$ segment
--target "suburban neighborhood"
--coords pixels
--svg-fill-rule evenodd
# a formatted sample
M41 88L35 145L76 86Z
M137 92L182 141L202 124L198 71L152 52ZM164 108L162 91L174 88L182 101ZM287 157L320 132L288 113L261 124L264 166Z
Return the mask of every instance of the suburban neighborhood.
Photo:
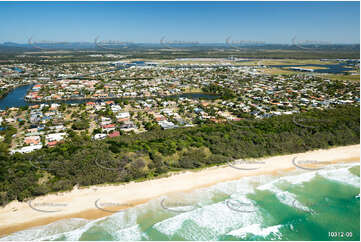
M175 65L174 61L151 62L135 61L131 62L117 61L109 64L51 65L49 69L30 64L2 66L0 80L2 91L11 90L20 86L28 85L29 87L24 98L30 104L23 107L12 107L0 111L0 140L11 133L11 148L10 153L27 153L45 147L53 147L66 140L74 133L87 135L96 140L144 132L155 129L169 129L190 127L207 122L219 123L250 118L260 119L278 115L284 115L303 112L312 109L325 109L341 104L359 105L359 86L358 82L325 79L307 72L298 72L288 75L273 75L263 71L266 67L262 65L241 65L233 59L211 59L204 63L196 59L180 59ZM13 132L5 131L5 125L13 128Z

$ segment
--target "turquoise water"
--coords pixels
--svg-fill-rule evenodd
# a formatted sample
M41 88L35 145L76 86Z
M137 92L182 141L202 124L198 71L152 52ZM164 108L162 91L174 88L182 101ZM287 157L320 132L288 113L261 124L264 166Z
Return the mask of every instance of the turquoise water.
M360 202L359 197L360 189L359 164L340 164L329 166L319 171L309 171L299 170L278 176L265 175L254 177L247 177L237 181L221 183L213 186L188 193L176 194L162 197L141 205L96 220L90 221L83 219L70 219L58 221L51 224L22 231L4 237L0 240L148 240L228 240L232 241L243 240L360 240Z

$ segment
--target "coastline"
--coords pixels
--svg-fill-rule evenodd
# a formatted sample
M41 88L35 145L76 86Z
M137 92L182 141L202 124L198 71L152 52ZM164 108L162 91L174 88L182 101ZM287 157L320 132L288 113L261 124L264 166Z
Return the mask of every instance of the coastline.
M322 150L317 150L294 154L262 158L256 159L259 165L258 169L248 170L236 169L226 165L208 168L196 171L189 171L178 173L168 177L138 182L131 182L126 184L116 185L96 185L84 188L75 188L71 191L54 194L50 194L38 197L31 201L32 204L50 203L57 204L62 204L66 205L56 212L43 212L37 211L30 207L28 203L14 201L0 208L0 236L37 226L44 225L59 220L69 218L77 218L94 219L110 215L113 213L96 208L96 202L100 199L105 202L117 204L108 208L111 212L135 206L164 195L180 192L186 192L201 188L211 186L223 182L241 179L243 177L267 174L279 175L283 173L297 169L293 163L293 158L301 159L322 161L330 164L352 162L360 163L360 144L356 145L345 146Z

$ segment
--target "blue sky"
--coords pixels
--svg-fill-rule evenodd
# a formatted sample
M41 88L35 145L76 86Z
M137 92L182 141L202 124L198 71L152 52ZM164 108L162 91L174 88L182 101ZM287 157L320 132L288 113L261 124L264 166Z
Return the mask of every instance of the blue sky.
M98 35L100 40L109 41L124 41L148 43L159 43L161 38L165 37L167 41L191 41L224 43L227 37L231 37L231 41L264 41L270 43L291 43L291 39L295 36L297 41L325 41L333 43L360 43L360 7L359 2L0 2L0 42L10 41L24 43L31 37L35 41L87 41L92 42Z

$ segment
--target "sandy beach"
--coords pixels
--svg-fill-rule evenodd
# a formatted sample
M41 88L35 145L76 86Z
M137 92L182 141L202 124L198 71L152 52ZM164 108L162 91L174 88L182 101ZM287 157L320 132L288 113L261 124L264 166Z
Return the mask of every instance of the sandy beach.
M232 166L226 165L204 169L199 171L189 171L176 174L168 177L140 182L133 182L121 185L100 185L83 188L75 188L71 191L38 197L29 203L13 201L4 207L0 207L0 236L21 230L36 226L43 225L65 218L79 218L94 219L105 216L111 215L112 211L116 211L143 203L160 196L178 192L190 191L198 188L210 186L222 182L236 180L248 176L252 176L264 174L280 174L295 169L301 169L295 167L293 161L295 160L304 167L316 167L318 162L324 164L343 162L360 162L360 144L335 148L324 150L318 150L295 154L263 158L254 160L252 165L246 162L235 163Z

